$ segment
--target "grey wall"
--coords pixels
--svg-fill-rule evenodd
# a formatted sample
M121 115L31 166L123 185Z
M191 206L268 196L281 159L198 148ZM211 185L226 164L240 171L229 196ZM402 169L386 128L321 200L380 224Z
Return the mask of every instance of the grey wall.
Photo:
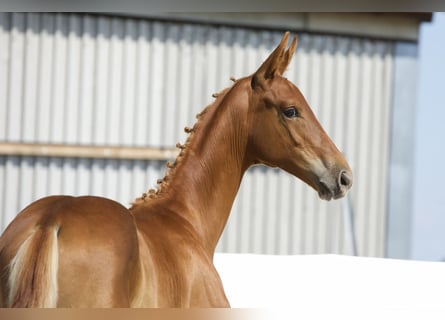
M0 14L0 142L171 147L186 137L181 128L194 124L194 115L210 102L212 93L230 85L229 76L239 77L252 73L281 39L282 32L278 31L141 19L79 14ZM355 182L350 195L354 211L359 255L383 256L385 252L387 209L388 171L394 55L394 42L330 35L299 33L299 43L294 60L286 75L299 86L330 136L347 156L354 172ZM307 253L350 253L345 232L341 201L322 202L312 189L285 173L262 167L251 168L245 177L226 230L218 247L218 251L286 254ZM0 156L0 218L2 228L29 202L47 194L91 194L107 196L126 204L156 183L156 178L163 176L164 168L162 162L148 161L54 158L19 156Z

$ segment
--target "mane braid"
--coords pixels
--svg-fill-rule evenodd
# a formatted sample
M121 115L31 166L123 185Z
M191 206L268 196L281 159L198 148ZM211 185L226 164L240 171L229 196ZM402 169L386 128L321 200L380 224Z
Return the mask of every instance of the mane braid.
M157 179L157 189L150 189L146 192L143 193L141 197L136 198L132 203L132 207L134 206L143 204L149 201L149 200L157 198L168 186L174 176L177 166L181 161L187 151L188 151L187 147L190 146L196 131L198 129L201 122L204 117L212 107L218 107L219 103L223 100L223 98L226 94L233 86L226 88L219 92L212 95L216 99L210 104L205 107L201 112L196 115L197 120L192 128L186 127L184 129L185 132L189 134L185 143L183 144L177 143L176 146L180 151L176 158L174 162L167 161L166 165L167 169L166 173L162 179Z

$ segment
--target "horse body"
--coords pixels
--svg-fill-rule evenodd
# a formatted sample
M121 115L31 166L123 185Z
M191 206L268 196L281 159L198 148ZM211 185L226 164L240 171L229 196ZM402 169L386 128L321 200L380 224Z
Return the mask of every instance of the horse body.
M4 262L13 261L18 254L31 255L31 259L23 258L30 263L23 264L23 277L16 279L17 283L26 283L27 288L17 288L10 294L10 285L8 279L2 279L2 297L3 305L22 307L46 306L51 307L157 307L228 306L221 283L212 262L196 233L195 228L179 214L163 204L168 199L155 199L139 213L137 209L132 212L118 203L108 199L99 197L79 197L57 196L38 200L21 212L2 237L0 268L6 271L10 266ZM41 245L46 243L40 235L41 230L45 232L45 236L55 235L57 255L56 267L52 271L57 273L57 278L51 279L51 274L44 275L46 282L56 281L55 286L47 288L48 292L38 292L40 297L49 296L52 289L57 298L50 301L45 301L30 299L33 295L32 288L40 286L36 279L38 265L52 264L47 257L40 255ZM35 243L30 250L19 251L28 240ZM14 298L14 293L23 292ZM29 276L30 282L26 281Z
M298 89L281 75L289 63L295 49L296 41L286 50L288 38L287 33L278 47L252 76L240 79L231 87L220 93L214 102L201 113L194 127L186 130L190 135L175 162L167 166L171 169L159 183L158 190L151 190L136 200L129 209L109 199L88 196L84 197L54 196L36 201L22 211L8 227L0 239L0 302L1 306L32 307L218 307L229 306L219 275L213 265L214 252L227 220L244 173L251 165L260 164L279 167L298 177L317 190L321 198L328 200L343 196L351 186L352 174L344 158L324 132Z

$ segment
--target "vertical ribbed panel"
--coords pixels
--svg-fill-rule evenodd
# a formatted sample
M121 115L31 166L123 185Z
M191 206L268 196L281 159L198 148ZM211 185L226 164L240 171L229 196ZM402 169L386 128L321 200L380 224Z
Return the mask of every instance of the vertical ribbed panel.
M77 14L0 13L0 141L14 142L171 147L186 138L182 128L195 122L194 116L211 101L211 94L230 85L229 76L240 77L253 73L282 37L282 32L218 26L162 22L153 20ZM346 155L353 169L355 181L351 196L357 230L359 255L382 256L384 252L385 234L388 150L393 51L393 43L337 36L300 34L297 52L286 76L298 85L329 135ZM324 202L319 200L316 192L298 180L281 171L256 166L246 174L218 250L228 252L278 253L348 253L340 201ZM33 200L49 194L89 194L102 195L127 203L138 196L163 175L164 170L160 162L140 161L13 157L2 156L0 160L0 209L3 229L19 210Z
M2 231L19 211L33 201L44 196L60 194L77 195L89 194L108 197L119 201L127 207L135 198L140 196L147 188L155 186L157 178L163 174L165 170L164 163L159 161L145 161L86 159L59 158L2 156L0 160L0 212L0 227Z

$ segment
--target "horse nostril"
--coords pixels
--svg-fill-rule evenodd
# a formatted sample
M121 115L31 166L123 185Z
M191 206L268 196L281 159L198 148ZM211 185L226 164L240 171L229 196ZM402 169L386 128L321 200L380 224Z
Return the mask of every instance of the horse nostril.
M339 181L340 187L345 189L349 189L352 183L352 178L348 172L344 170L342 170L340 174Z

